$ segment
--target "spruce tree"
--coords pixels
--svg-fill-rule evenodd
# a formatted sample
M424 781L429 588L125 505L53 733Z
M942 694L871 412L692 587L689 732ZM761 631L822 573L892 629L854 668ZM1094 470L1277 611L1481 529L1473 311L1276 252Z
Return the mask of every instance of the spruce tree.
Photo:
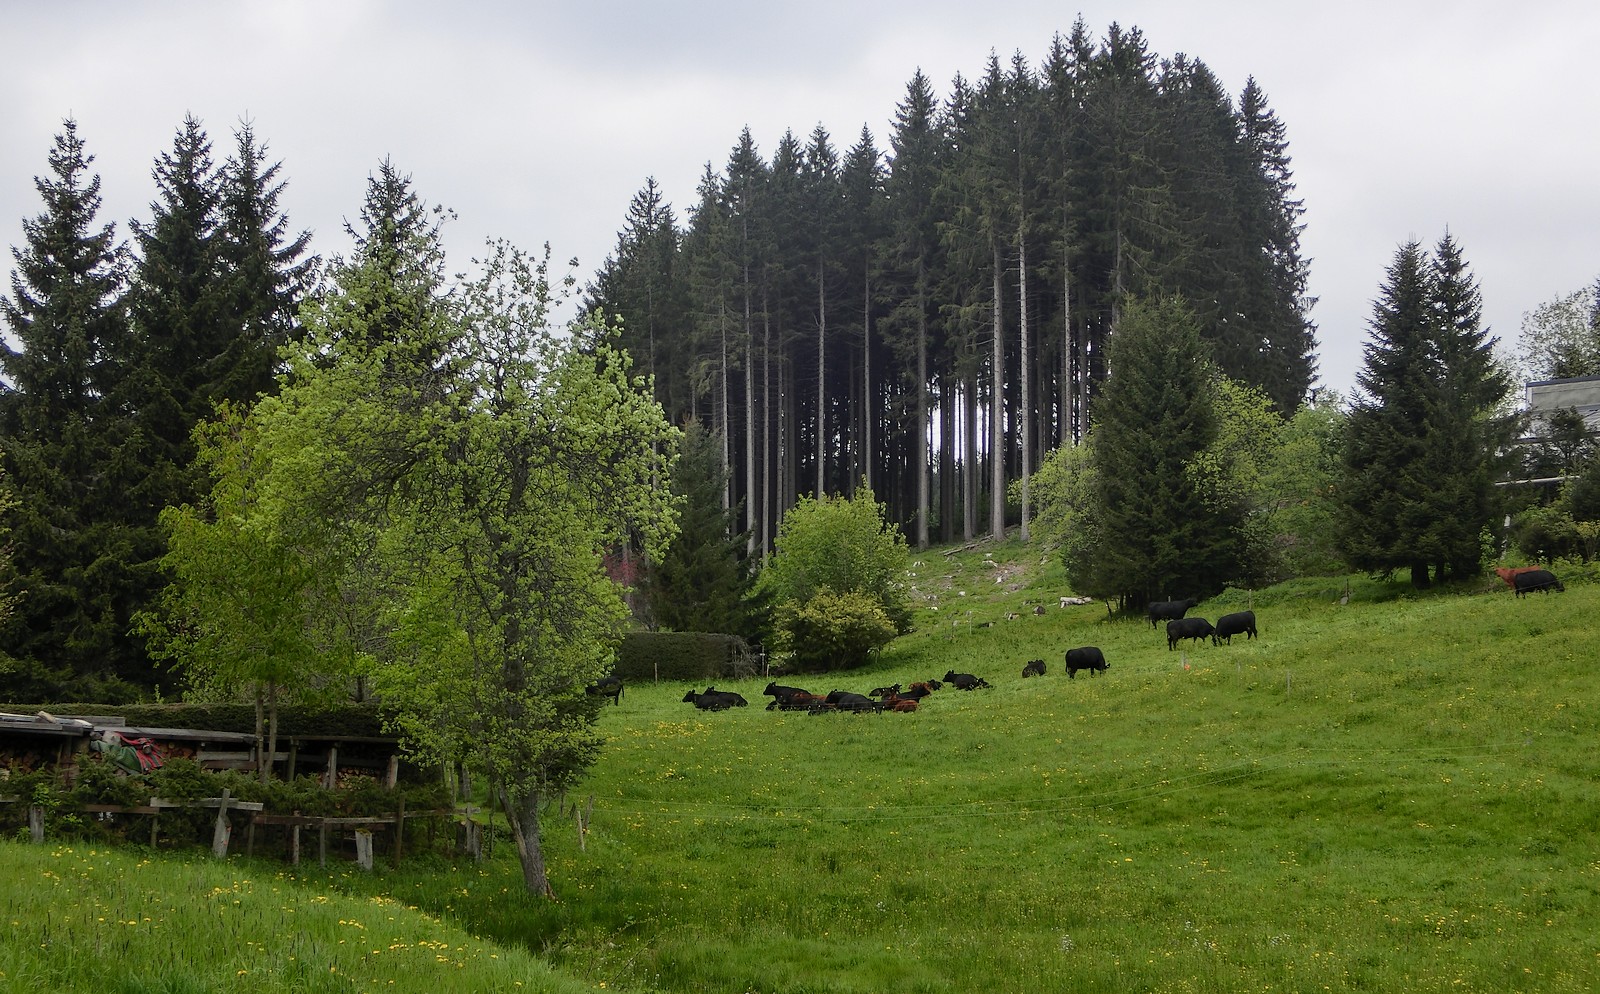
M1223 477L1205 467L1200 457L1214 443L1220 427L1213 367L1193 314L1179 298L1167 297L1150 302L1132 299L1110 344L1108 361L1117 373L1108 381L1096 407L1090 438L1098 525L1097 546L1084 561L1087 575L1071 577L1075 588L1122 598L1125 607L1139 607L1152 600L1213 594L1238 575L1243 511L1229 495Z
M267 146L256 138L252 125L246 122L235 132L236 148L221 170L219 250L223 260L234 327L209 376L207 392L211 397L246 404L275 389L274 378L278 371L278 349L299 336L298 310L315 279L320 259L308 253L311 235L308 231L293 233L280 201L287 182L279 178L282 162L269 162Z
M720 442L692 418L684 427L680 455L673 472L672 492L683 499L677 535L661 561L652 565L644 582L654 624L671 631L717 632L754 636L746 600L752 582L744 553L745 537L734 532L736 512L722 509L720 498L726 487L726 475L721 463Z
M1437 576L1458 580L1477 576L1483 570L1483 533L1499 516L1500 507L1494 482L1517 431L1514 418L1498 409L1513 387L1494 355L1495 340L1481 322L1481 293L1458 244L1448 232L1439 240L1433 255L1433 312L1439 359L1439 378L1428 450L1434 489L1447 502L1429 530L1440 553L1433 563Z
M211 414L217 399L209 384L233 343L237 330L220 252L218 179L210 155L211 144L198 120L189 116L178 131L172 149L157 158L153 171L157 192L149 223L131 222L137 252L130 301L136 362L128 386L142 436L142 457L148 474L129 496L139 504L142 523L154 529L161 508L195 501L200 489L189 468L195 455L190 435L196 422Z
M1347 421L1340 500L1339 544L1354 568L1384 576L1409 568L1413 587L1430 585L1430 567L1444 558L1443 543L1429 531L1448 502L1440 500L1428 473L1429 446L1439 442L1429 434L1436 421L1441 371L1435 328L1433 271L1425 252L1414 239L1398 248L1374 305L1364 367L1357 375L1358 389Z
M12 685L18 697L117 701L152 679L145 655L126 632L143 580L127 523L126 483L137 440L126 385L130 348L126 302L127 260L112 223L99 224L100 183L74 120L68 119L49 156L50 175L34 180L45 206L42 215L23 222L25 246L13 249L11 295L0 304L12 343L0 344L0 369L9 385L0 401L5 468L18 504L13 522L14 574L8 594L18 596L17 609L4 627L0 647L22 663Z

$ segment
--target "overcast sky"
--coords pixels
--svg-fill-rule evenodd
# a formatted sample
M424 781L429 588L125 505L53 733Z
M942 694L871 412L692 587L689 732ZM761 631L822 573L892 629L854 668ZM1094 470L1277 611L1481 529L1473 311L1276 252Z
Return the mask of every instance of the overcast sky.
M1594 0L1315 2L1016 2L812 0L804 4L598 0L576 2L368 2L364 0L170 0L160 3L12 2L5 3L0 57L0 240L21 245L21 222L43 208L34 185L65 117L74 117L103 183L103 216L127 239L129 218L147 219L154 189L149 170L189 113L203 121L219 162L232 150L234 127L247 118L289 182L281 205L323 256L348 250L343 221L358 214L368 177L388 155L426 201L455 209L446 244L460 265L491 236L578 260L584 281L612 249L630 197L653 175L683 221L707 161L720 170L745 125L768 158L786 128L805 138L820 122L843 150L868 125L882 149L907 82L919 66L944 96L953 75L978 76L992 50L1006 60L1019 49L1034 66L1079 12L1097 40L1111 22L1141 29L1156 56L1184 53L1206 62L1235 97L1253 74L1287 131L1296 179L1306 207L1302 249L1311 260L1321 384L1348 392L1362 359L1372 301L1399 244L1415 237L1430 247L1449 229L1482 285L1486 322L1507 347L1515 344L1524 312L1600 277L1600 109L1600 6Z

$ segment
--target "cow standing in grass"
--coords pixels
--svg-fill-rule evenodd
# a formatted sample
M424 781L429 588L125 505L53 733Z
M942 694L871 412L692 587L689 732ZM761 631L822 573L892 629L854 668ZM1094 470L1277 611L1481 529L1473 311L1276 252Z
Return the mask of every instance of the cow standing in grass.
M1212 639L1214 646L1224 639L1231 645L1231 637L1235 634L1246 634L1248 640L1257 637L1256 619L1252 610L1227 614L1219 618Z
M1198 641L1212 636L1215 631L1214 626L1205 618L1185 618L1167 622L1167 638L1169 645L1169 651L1175 649L1178 642L1187 639Z
M1075 679L1075 673L1081 669L1086 669L1094 676L1107 670L1109 665L1105 660L1102 650L1095 646L1087 646L1067 650L1065 654L1065 666L1069 679Z

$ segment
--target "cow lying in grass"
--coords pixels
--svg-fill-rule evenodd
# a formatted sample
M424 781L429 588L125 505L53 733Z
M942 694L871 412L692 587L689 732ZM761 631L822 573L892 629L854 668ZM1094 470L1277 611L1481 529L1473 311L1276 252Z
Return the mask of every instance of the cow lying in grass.
M815 696L800 688L780 685L770 681L763 693L775 699L767 705L766 710L778 709L783 710L792 710L805 705L794 705L795 698L815 699Z
M733 707L746 707L748 702L739 693L716 691L714 687L708 687L704 693L697 693L691 689L683 698L684 702L693 703L697 709L712 711L718 711Z
M1033 676L1041 676L1045 675L1045 663L1043 659L1029 660L1022 669L1022 677L1027 678Z
M952 684L958 689L968 691L981 688L988 688L992 686L981 678L971 674L958 674L951 670L943 678L943 682Z

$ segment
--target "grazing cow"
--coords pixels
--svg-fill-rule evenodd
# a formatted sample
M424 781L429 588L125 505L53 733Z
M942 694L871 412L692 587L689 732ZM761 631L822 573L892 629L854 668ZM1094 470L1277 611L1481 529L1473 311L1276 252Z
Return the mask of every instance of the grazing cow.
M1152 602L1148 605L1147 614L1153 629L1157 626L1157 621L1168 621L1182 619L1189 609L1197 605L1198 599L1192 597L1180 600Z
M1204 618L1184 618L1167 622L1167 638L1169 645L1169 651L1176 648L1177 643L1184 639L1198 640L1212 636L1215 630L1212 624Z
M981 678L971 674L959 674L949 670L943 678L943 682L953 684L957 689L969 691L980 688L988 688L992 686Z
M591 696L610 696L614 705L618 705L624 692L624 685L622 680L614 674L603 678L585 688L587 694Z
M686 694L682 701L689 703L693 703L697 709L712 711L718 711L733 707L746 707L748 702L738 693L717 691L712 687L708 687L705 693L697 693L691 689Z
M1257 637L1256 619L1252 611L1243 611L1224 615L1218 619L1212 637L1213 645L1217 644L1222 640L1227 640L1231 646L1231 637L1235 634L1247 634L1247 640Z
M1046 673L1044 660L1039 659L1028 661L1022 669L1022 677L1027 678L1033 676L1042 676Z
M1109 665L1105 660L1102 650L1095 646L1086 646L1067 650L1065 654L1065 666L1070 680L1075 678L1075 673L1081 669L1087 669L1093 676L1108 669Z
M1517 575L1541 570L1545 567L1535 565L1511 568L1503 567L1494 568L1494 573L1510 588L1515 589L1515 579Z
M808 697L813 696L800 688L778 685L774 682L770 682L762 694L775 698L772 702L767 705L766 710L780 709L785 710L791 709L791 701L798 696Z
M1564 591L1564 585L1550 570L1538 569L1514 575L1515 596L1520 597L1527 593L1538 591L1547 593L1552 589L1559 591Z

